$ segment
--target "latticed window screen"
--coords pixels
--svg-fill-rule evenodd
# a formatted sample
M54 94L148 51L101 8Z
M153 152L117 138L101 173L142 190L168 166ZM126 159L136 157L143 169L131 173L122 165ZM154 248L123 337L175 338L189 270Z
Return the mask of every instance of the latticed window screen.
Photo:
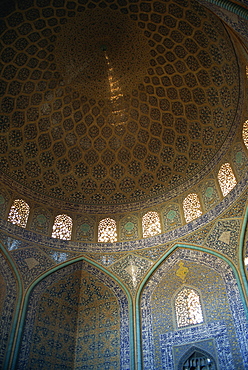
M98 242L116 242L117 240L117 232L116 221L110 218L105 218L100 221L98 227Z
M195 369L206 370L216 370L216 366L215 362L211 356L205 353L203 353L198 350L197 350L184 362L183 367L179 367L178 369L187 370Z
M53 227L52 237L55 238L66 240L70 240L71 238L72 229L73 223L71 217L65 214L61 214L56 216Z
M201 205L197 194L193 193L190 193L183 201L183 205L184 215L187 223L197 218L202 215Z
M159 216L157 212L147 212L142 218L142 223L143 237L148 237L161 233L161 225Z
M247 149L248 149L248 120L246 120L243 125L242 135L244 143Z
M198 294L195 290L188 288L183 288L177 295L175 301L176 318L178 327L186 327L184 326L199 324L203 322L203 318L202 309L200 301L200 298Z
M226 163L222 165L218 173L218 179L221 190L223 194L223 196L225 196L234 188L237 183L236 179L230 164L228 163Z
M8 221L24 228L26 227L30 209L29 205L23 200L19 199L16 199L11 207L8 217Z

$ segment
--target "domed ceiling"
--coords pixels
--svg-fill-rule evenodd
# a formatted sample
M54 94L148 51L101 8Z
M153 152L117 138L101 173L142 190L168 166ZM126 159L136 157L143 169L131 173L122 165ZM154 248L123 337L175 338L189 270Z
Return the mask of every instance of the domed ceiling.
M125 0L96 2L84 0L72 1L29 0L20 1L13 12L7 16L1 29L1 108L0 139L1 169L6 177L39 195L60 199L71 203L96 205L119 204L144 201L167 194L178 187L185 190L188 180L209 170L212 161L219 155L233 125L238 103L239 89L239 72L234 48L224 25L210 12L194 1L177 1L129 2Z

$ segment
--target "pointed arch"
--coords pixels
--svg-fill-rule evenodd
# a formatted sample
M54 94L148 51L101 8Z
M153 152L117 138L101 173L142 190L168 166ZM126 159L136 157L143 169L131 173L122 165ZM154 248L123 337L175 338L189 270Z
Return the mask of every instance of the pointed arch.
M17 339L16 340L17 344L16 345L11 368L14 369L18 368L17 365L18 357L20 350L21 342L25 325L25 320L30 298L35 287L40 283L44 284L44 279L48 277L53 278L52 274L58 272L66 267L80 262L88 264L93 275L95 274L95 270L99 272L99 277L106 276L110 279L109 286L115 293L121 305L121 315L123 315L123 324L121 332L124 337L123 341L126 345L121 348L122 354L123 352L121 369L134 368L134 344L133 321L133 313L132 298L130 293L123 283L109 271L104 268L104 267L89 259L81 256L71 261L67 261L42 274L28 289L24 298L21 317L19 326L16 330Z
M225 283L226 289L226 293L230 307L231 312L236 312L233 318L242 359L248 358L247 348L243 342L247 323L248 309L246 299L245 286L241 283L239 274L235 265L226 257L215 251L209 250L203 247L177 243L166 252L152 268L140 285L137 293L135 309L136 313L136 318L138 370L155 368L154 350L154 345L150 338L154 336L151 319L153 313L150 304L150 296L151 292L150 287L157 285L164 274L163 269L163 263L166 259L171 267L182 258L189 260L196 263L201 263L206 267L208 266L221 275ZM167 364L172 362L172 346L180 344L181 337L176 330L175 335L171 331L160 336L161 344L164 348L166 355L162 358L167 363L162 365L167 369L172 368ZM221 352L222 344L223 328L217 326L212 323L203 323L210 332L212 337L216 338L217 346ZM192 329L196 335L196 340L202 340L201 332L202 332L201 326L197 325L195 327L181 328L178 330L184 330L187 336L189 342L192 342ZM226 368L229 364L230 359L225 356L220 359L220 366ZM225 341L228 347L228 339L226 335ZM234 369L233 361L230 369ZM169 267L170 271L176 271ZM139 328L143 328L141 333ZM163 325L160 321L159 326ZM191 254L190 250L194 251Z

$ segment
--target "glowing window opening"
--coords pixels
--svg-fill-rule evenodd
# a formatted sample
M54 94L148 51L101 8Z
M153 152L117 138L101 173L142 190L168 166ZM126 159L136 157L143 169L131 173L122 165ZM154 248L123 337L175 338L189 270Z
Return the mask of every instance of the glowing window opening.
M190 193L183 201L183 205L184 215L187 223L201 216L202 214L201 205L197 194L193 193Z
M52 237L55 238L66 240L71 240L71 236L73 223L71 217L65 214L61 214L63 215L57 215L54 222L53 228Z
M199 324L203 322L203 318L202 309L200 301L200 298L198 294L195 290L187 288L183 288L177 295L175 300L176 318L178 327L182 327Z
M156 235L160 233L161 233L161 225L159 216L157 212L147 212L142 218L142 223L143 237L148 237Z
M242 135L244 143L247 149L248 149L248 120L246 120L243 125Z
M117 230L116 221L110 218L105 218L100 221L98 227L98 242L110 242L112 243L117 241Z
M10 211L8 217L8 221L21 227L25 228L27 224L30 208L28 204L23 200L19 199L16 199L10 209Z
M225 196L234 188L237 183L236 179L230 164L228 163L226 163L222 165L218 173L218 179L219 183L223 196Z

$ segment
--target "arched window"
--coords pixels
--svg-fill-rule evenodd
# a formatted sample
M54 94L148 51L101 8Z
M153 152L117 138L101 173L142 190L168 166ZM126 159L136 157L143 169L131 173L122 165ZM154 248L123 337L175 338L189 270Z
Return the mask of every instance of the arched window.
M247 149L248 149L248 120L246 120L243 125L242 135L244 143Z
M175 304L177 327L183 327L191 325L199 324L203 322L203 317L201 305L200 298L198 294L195 290L188 288L184 287L177 295L175 299Z
M142 223L143 237L148 237L161 233L161 227L160 220L159 216L157 212L147 212L142 218Z
M218 179L221 190L223 194L223 196L225 196L234 188L237 183L235 176L229 163L226 163L222 165L218 173Z
M193 193L190 193L183 201L183 205L184 215L187 223L197 218L202 215L201 205L197 194Z
M10 209L10 211L8 217L8 221L21 227L25 228L27 223L28 218L30 209L29 205L23 200L19 199L16 199Z
M100 221L98 227L98 242L116 242L117 240L117 232L116 221L110 218L105 218Z
M71 239L72 227L73 223L71 217L65 214L61 214L56 216L53 227L52 237L55 238L66 240L70 240Z

